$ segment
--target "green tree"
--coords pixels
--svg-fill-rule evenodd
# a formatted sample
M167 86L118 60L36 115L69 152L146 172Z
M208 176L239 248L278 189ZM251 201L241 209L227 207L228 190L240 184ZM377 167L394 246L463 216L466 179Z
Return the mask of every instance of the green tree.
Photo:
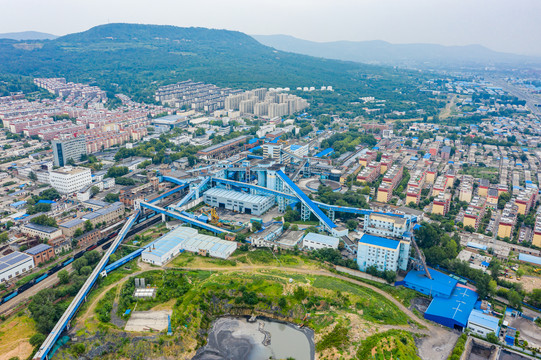
M348 230L352 231L356 229L358 225L358 223L357 221L353 219L349 219L348 221L347 219L346 225L348 229Z
M127 167L123 166L118 166L116 167L112 167L108 169L106 175L104 176L108 178L110 177L117 178L122 176L128 174L129 170Z
M84 234L82 233L84 233L82 228L77 228L79 229L76 229L74 233L74 237L76 238L82 235Z
M54 304L56 297L54 289L44 289L34 295L28 307L32 317L35 322L38 331L43 334L47 334L52 330L56 323L60 318L63 312L63 308L58 304Z
M91 196L93 197L100 192L100 190L98 186L92 186L90 192L91 190Z
M493 332L492 332L488 334L487 334L486 338L488 342L495 344L498 344L499 342L498 336Z
M48 215L42 214L32 219L31 222L40 225L42 225L54 227L58 227L57 223L55 219L47 216Z
M33 335L30 337L29 342L33 347L37 348L38 347L45 341L46 337L44 334L38 333Z
M67 284L69 281L69 274L66 269L59 271L57 276L61 284Z
M507 300L509 301L509 305L514 308L518 310L522 310L522 297L519 293L514 290L510 290L507 294Z
M191 167L195 165L196 165L197 161L197 157L193 155L190 155L187 157L188 161L188 165Z
M92 223L91 224L90 220L86 220L84 223L84 228L85 232L87 232L91 231L94 227Z
M252 222L252 226L254 230L254 231L258 231L262 229L262 224L259 222Z
M6 230L5 232L0 233L0 244L8 241L9 239L9 234Z
M37 180L37 175L32 171L31 171L28 176L30 180L34 181L35 183Z
M108 193L105 197L105 201L109 203L111 203L119 201L119 193Z

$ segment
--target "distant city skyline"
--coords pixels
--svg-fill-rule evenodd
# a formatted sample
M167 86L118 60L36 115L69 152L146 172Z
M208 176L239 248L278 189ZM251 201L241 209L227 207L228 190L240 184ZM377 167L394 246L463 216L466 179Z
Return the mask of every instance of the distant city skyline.
M541 56L541 24L537 21L541 10L541 1L535 0L407 0L337 0L333 1L313 0L284 0L266 1L232 0L205 0L185 2L158 0L151 1L143 0L90 1L72 0L23 0L15 2L11 0L0 0L3 10L0 14L0 33L27 31L39 31L61 36L69 33L80 32L101 24L121 22L166 25L203 27L233 30L255 35L285 34L303 39L320 42L346 40L354 41L381 40L399 44L412 43L428 43L446 45L464 45L479 44L497 51Z

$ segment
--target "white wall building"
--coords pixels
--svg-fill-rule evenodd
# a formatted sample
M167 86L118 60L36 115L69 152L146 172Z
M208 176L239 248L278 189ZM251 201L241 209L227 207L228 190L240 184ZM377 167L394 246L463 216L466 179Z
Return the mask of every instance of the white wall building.
M498 337L500 328L499 323L499 319L495 317L485 314L481 311L474 309L470 314L468 321L467 328L473 333L479 336L486 337L489 333L493 333Z
M198 253L207 254L213 257L227 259L237 248L237 242L223 240L217 237L199 234L197 230L193 228L185 227L180 226L171 231L154 242L146 249L142 253L142 261L156 265L162 266L171 260L180 253L184 251L188 251Z
M91 177L91 170L87 168L81 167L66 167L50 171L50 180L51 186L55 188L59 193L66 194L74 193L80 190L92 182Z
M314 250L326 248L338 249L339 239L335 237L314 233L309 233L304 236L302 244L303 248L311 250Z
M19 275L31 270L34 266L33 256L16 251L8 255L0 258L0 284L10 280Z
M380 271L390 270L391 271L397 271L399 267L400 241L365 234L359 239L357 251L357 263L360 270L365 272L368 267L374 266Z

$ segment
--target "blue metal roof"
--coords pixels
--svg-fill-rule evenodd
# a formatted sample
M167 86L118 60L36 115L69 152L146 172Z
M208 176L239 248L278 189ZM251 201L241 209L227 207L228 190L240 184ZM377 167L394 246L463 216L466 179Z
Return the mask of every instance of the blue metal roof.
M487 250L487 246L483 245L473 242L469 242L468 241L467 246L470 247L477 249L483 250Z
M43 200L40 200L36 203L39 204L52 204L56 203L55 201L51 200L47 200L41 199Z
M15 202L9 205L12 207L18 207L26 204L27 202L23 200L21 201Z
M531 263L539 265L541 265L541 257L525 254L520 253L519 256L519 260L522 261Z
M315 157L322 157L327 156L334 152L334 149L330 148L328 148L324 150L315 155Z
M394 250L398 249L400 243L399 241L381 237L365 234L359 239L359 243L362 243L370 245L379 246L387 248Z
M469 288L460 286L457 286L454 290L449 298L444 298L437 296L435 296L425 313L425 318L439 323L452 328L456 325L463 327L466 327L468 323L468 319L473 309L478 297L476 292Z
M419 271L413 270L408 273L403 281L409 286L406 287L414 288L428 295L441 294L439 295L449 297L457 284L459 282L445 274L429 268L432 279L427 278L424 271Z

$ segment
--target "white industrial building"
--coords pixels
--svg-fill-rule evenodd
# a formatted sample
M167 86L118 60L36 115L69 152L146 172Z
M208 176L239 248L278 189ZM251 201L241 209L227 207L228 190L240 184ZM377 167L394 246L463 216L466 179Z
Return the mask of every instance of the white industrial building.
M204 195L204 202L211 206L256 215L262 215L275 204L274 197L268 196L254 195L226 189L213 188L206 191Z
M309 233L304 236L302 244L303 248L311 250L323 249L324 248L338 249L339 242L338 238L320 234L314 233Z
M0 284L5 282L19 275L31 270L34 266L34 261L32 256L30 255L15 251L15 252L0 258Z
M80 190L92 182L91 175L91 171L89 168L81 167L74 167L66 166L66 167L50 171L50 183L52 187L56 189L59 193L66 194L74 193Z
M482 311L474 309L470 314L468 321L467 327L472 333L482 337L486 337L490 333L494 333L497 337L499 334L500 327L499 324L499 319L484 313Z
M188 251L219 258L226 259L237 249L237 242L223 240L217 237L200 234L196 229L187 227L178 227L171 231L154 242L146 249L142 253L142 261L157 265L162 266L171 260L180 253L184 251Z

